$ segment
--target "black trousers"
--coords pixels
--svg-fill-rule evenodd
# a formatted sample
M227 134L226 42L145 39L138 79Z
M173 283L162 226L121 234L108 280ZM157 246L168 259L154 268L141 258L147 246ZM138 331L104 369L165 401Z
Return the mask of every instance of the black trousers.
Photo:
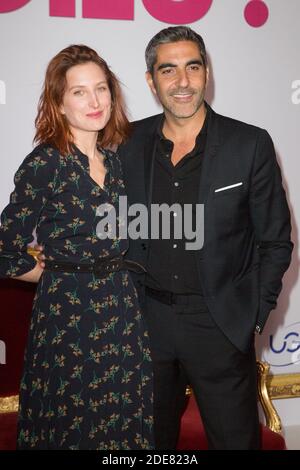
M184 305L167 305L146 295L145 315L150 337L154 370L154 426L156 449L176 449L181 417L185 401L185 390L187 383L191 385L197 401L207 436L210 449L259 449L260 445L259 423L257 403L257 384L256 361L254 345L247 354L241 352L233 345L216 325L207 309L193 303L193 296L187 296L192 300Z

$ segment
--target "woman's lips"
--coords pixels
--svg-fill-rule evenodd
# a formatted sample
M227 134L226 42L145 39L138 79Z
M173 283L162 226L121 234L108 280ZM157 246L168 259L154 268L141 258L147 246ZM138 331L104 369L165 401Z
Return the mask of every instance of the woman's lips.
M101 117L101 116L103 113L99 111L100 112L91 113L87 114L87 117L93 118L95 119Z

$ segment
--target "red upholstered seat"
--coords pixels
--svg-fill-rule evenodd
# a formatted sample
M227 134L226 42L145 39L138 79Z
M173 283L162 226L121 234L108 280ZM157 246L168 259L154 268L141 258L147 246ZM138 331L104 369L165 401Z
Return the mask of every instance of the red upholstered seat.
M9 400L10 404L5 401L3 407L3 397L10 397L18 395L19 391L19 386L22 372L24 351L28 332L33 300L36 286L33 284L6 279L0 281L1 322L0 339L5 343L6 357L6 364L0 364L0 450L14 450L16 446L17 422L17 411L12 411L16 406L16 400ZM5 408L12 412L3 412Z
M6 347L6 364L0 364L0 397L15 395L19 393L19 387L23 366L24 351L28 333L33 300L36 286L35 284L22 282L14 280L6 279L0 281L1 322L0 340L4 342Z
M201 418L194 396L192 394L188 399L188 405L182 417L180 435L177 450L207 450L207 440ZM262 424L261 426L262 450L282 450L286 449L285 441L282 435L273 431L266 426Z
M0 413L0 450L16 450L17 425L17 415L16 411L11 413Z

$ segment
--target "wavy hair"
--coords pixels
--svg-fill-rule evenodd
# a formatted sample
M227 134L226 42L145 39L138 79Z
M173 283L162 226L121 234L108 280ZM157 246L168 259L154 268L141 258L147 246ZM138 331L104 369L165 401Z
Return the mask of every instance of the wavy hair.
M66 87L66 75L68 70L73 66L90 62L97 64L104 72L111 94L112 106L111 117L105 128L99 131L97 143L103 147L113 147L119 145L128 137L130 129L130 125L126 115L125 105L121 90L120 84L114 73L110 70L105 60L98 55L97 52L85 45L71 45L61 51L52 59L47 67L43 89L42 93L39 100L37 116L35 120L36 131L34 142L39 143L48 143L56 146L62 155L66 155L71 152L73 137L65 116L61 114L60 109Z

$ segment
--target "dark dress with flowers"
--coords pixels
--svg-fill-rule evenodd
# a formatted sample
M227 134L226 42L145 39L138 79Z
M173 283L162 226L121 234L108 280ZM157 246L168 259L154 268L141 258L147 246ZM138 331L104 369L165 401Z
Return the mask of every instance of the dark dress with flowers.
M25 359L24 374L21 384L18 435L18 449L149 449L153 447L152 412L152 371L148 337L141 314L135 289L129 271L119 271L100 278L92 273L65 273L45 270L37 286ZM97 207L105 203L117 208L119 195L125 195L121 169L117 155L110 151L101 149L107 172L102 190L89 175L88 158L75 148L72 155L63 158L54 147L43 145L36 148L24 161L15 176L15 189L11 196L10 203L2 213L0 232L0 277L20 276L35 267L35 260L26 252L26 247L33 239L32 233L35 228L38 243L43 245L46 257L53 260L77 263L93 263L99 258L110 258L127 251L128 240L117 235L113 238L99 239L96 232L99 219Z

